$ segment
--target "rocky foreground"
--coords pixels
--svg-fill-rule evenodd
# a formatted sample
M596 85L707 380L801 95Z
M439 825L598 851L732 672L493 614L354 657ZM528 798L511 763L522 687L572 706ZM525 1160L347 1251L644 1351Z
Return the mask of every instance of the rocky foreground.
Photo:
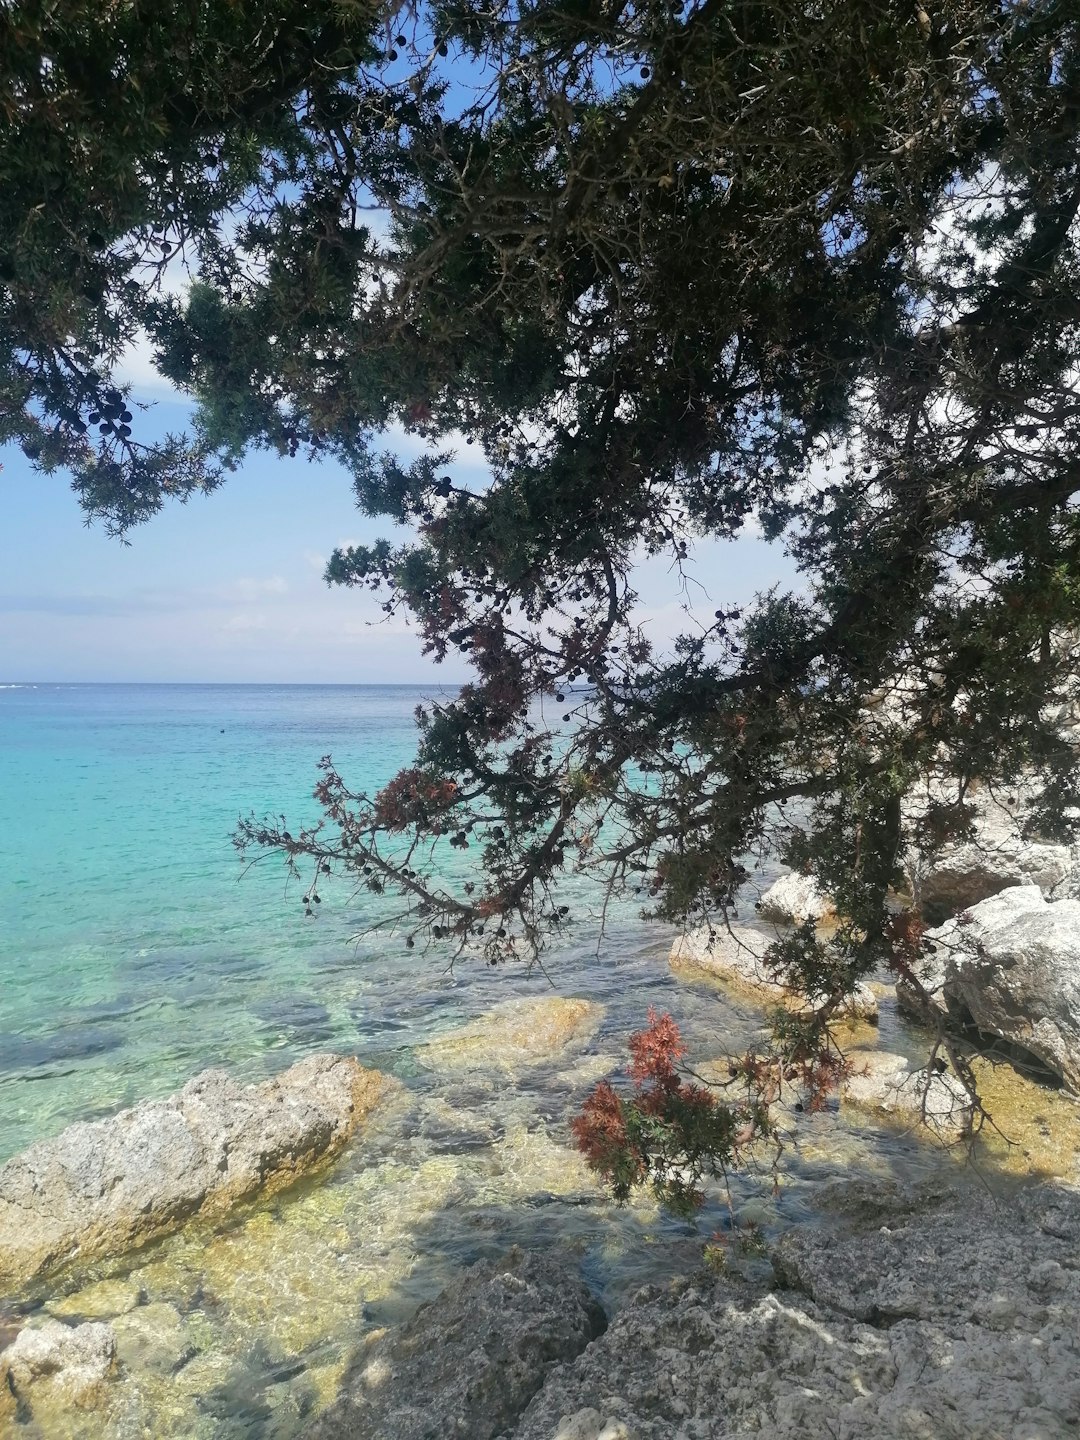
M0 1168L0 1285L9 1285L51 1272L72 1261L124 1251L169 1232L196 1215L223 1212L244 1199L284 1186L339 1152L385 1088L386 1078L345 1056L312 1055L263 1085L243 1087L222 1070L205 1071L168 1100L146 1101L109 1119L72 1125L55 1138L35 1144Z
M360 1351L344 1397L306 1433L317 1440L426 1440L437 1435L502 1440L723 1440L745 1434L795 1440L1066 1440L1080 1428L1080 1192L1062 1186L1040 1185L997 1204L986 1196L914 1195L855 1183L832 1191L833 1229L790 1232L774 1249L770 1281L704 1273L641 1291L606 1327L578 1274L545 1257L513 1252L500 1264L478 1264L396 1334L376 1337Z
M850 1183L814 1191L813 1206L825 1219L786 1233L767 1256L742 1254L736 1237L710 1269L698 1264L699 1246L668 1263L694 1273L643 1291L606 1316L574 1258L610 1222L580 1156L508 1122L514 1089L542 1063L581 1052L602 1023L602 1006L554 996L508 1002L416 1051L429 1085L414 1092L344 1056L313 1056L264 1085L243 1087L220 1072L207 1072L168 1100L146 1102L108 1120L73 1126L0 1168L0 1269L36 1279L26 1294L52 1297L0 1314L0 1431L44 1440L112 1434L217 1435L235 1419L237 1388L248 1382L233 1360L255 1334L274 1346L278 1408L239 1406L272 1436L335 1440L723 1440L740 1435L938 1440L1056 1440L1080 1426L1080 1189L1064 1184L1032 1186L997 1204L980 1191L914 1193ZM903 1056L860 1048L842 1103L912 1121L922 1108L947 1140L963 1130L964 1115L948 1076L911 1068ZM425 1225L452 1229L451 1250L506 1241L413 1314L400 1308L373 1319L371 1303L392 1296L419 1263L415 1237ZM505 1231L512 1214L546 1214L557 1193L590 1215L543 1251L510 1247L514 1234L536 1246L537 1226ZM367 1158L343 1185L324 1169L373 1106L360 1142ZM315 1168L322 1180L269 1207L249 1204ZM616 1062L600 1054L567 1071L574 1093ZM489 1201L491 1168L500 1168L514 1209L501 1218ZM212 1215L225 1219L145 1250L144 1241ZM502 1109L473 1113L489 1084ZM460 1151L477 1142L475 1185ZM114 1261L68 1271L70 1261L112 1255ZM1039 1095L1037 1120L1050 1115L1050 1097ZM232 1327L209 1335L208 1314ZM466 1231L454 1217L474 1206Z

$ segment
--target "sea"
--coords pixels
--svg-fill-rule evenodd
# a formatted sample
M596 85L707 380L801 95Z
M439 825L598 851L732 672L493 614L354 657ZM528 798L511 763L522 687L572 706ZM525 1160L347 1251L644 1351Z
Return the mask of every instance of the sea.
M345 880L323 880L312 916L303 902L304 884L289 879L279 856L246 863L231 842L240 816L284 815L294 829L321 814L312 796L319 758L330 754L353 791L377 792L416 753L416 706L449 698L453 691L402 685L345 686L36 684L11 682L0 687L0 1160L64 1125L173 1090L199 1070L215 1064L254 1080L315 1049L338 1049L384 1059L510 994L622 992L624 949L651 950L665 939L624 904L611 914L603 937L596 908L585 901L585 924L540 971L488 977L479 963L449 967L450 950L408 951L401 938L375 930L387 909Z
M450 961L450 952L406 948L372 898L343 879L324 881L312 915L276 857L245 865L231 843L240 816L282 814L292 828L317 819L317 761L329 753L352 790L374 792L415 754L415 707L449 697L437 687L51 684L10 682L0 685L0 1162L73 1123L110 1115L145 1098L165 1096L210 1066L249 1082L265 1079L316 1050L351 1054L393 1077L396 1098L369 1123L328 1173L210 1228L192 1227L143 1251L74 1268L55 1282L0 1299L0 1325L105 1318L116 1331L121 1366L104 1409L46 1417L39 1433L51 1436L292 1437L333 1397L366 1334L402 1321L468 1263L518 1244L565 1252L611 1309L643 1283L700 1265L705 1240L751 1220L765 1234L817 1220L821 1187L854 1176L878 1182L960 1176L956 1158L893 1126L836 1110L804 1118L775 1156L733 1177L691 1225L668 1216L645 1194L624 1210L608 1202L570 1143L567 1121L598 1078L618 1074L651 1005L676 1017L694 1063L715 1063L764 1039L768 1020L760 1005L667 966L673 931L643 917L633 900L610 907L583 881L568 882L577 926L534 967ZM489 1071L440 1070L423 1047L505 999L580 995L602 1007L595 1033L572 1053ZM922 1042L891 1011L883 1014L881 1044L917 1054Z

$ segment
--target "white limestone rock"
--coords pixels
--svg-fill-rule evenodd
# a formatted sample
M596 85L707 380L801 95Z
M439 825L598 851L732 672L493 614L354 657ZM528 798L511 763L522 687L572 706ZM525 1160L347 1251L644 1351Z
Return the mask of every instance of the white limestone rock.
M363 1352L338 1401L304 1433L308 1440L430 1440L434 1437L459 1437L463 1440L504 1440L555 1364L577 1357L606 1326L605 1314L578 1274L548 1254L512 1250L498 1261L482 1260L469 1268L434 1300L422 1306L400 1331L387 1333Z
M913 1067L904 1056L883 1052L855 1052L849 1056L854 1072L843 1082L842 1097L844 1101L911 1125L925 1124L931 1132L947 1144L970 1133L972 1114L970 1098L958 1079L947 1072L938 1073L923 1067Z
M222 1070L205 1071L168 1100L143 1102L108 1119L71 1125L57 1137L34 1144L0 1168L0 1283L23 1281L81 1258L122 1251L173 1229L195 1214L221 1211L240 1200L289 1183L342 1148L365 1113L376 1103L387 1081L347 1056L313 1055L261 1085L242 1087Z
M776 1294L732 1279L683 1281L641 1291L576 1359L555 1367L511 1434L513 1440L591 1440L618 1435L620 1440L731 1440L749 1434L774 1440L867 1440L1073 1440L1080 1426L1080 1273L1074 1262L1080 1240L1080 1195L1063 1187L1044 1186L998 1205L976 1192L961 1193L936 1206L917 1196L868 1210L859 1227L842 1234L807 1225L790 1231L773 1251Z
M763 1001L778 1002L800 1010L815 1004L815 997L798 997L770 974L763 957L772 940L769 935L745 925L699 927L677 938L668 957L671 968L698 970L747 989ZM875 1023L878 1016L878 1000L869 985L859 981L848 1003L848 1014L853 1018Z
M72 1327L51 1318L40 1325L30 1325L21 1330L15 1340L0 1354L0 1418L45 1418L39 1413L55 1414L69 1408L90 1409L102 1400L105 1383L115 1374L116 1340L110 1325L92 1321Z
M941 990L950 1013L973 1024L985 1034L996 1036L1030 1055L1056 1075L1073 1094L1080 1094L1080 900L1070 899L1048 902L1036 886L1008 888L928 933L924 939L936 949L930 959L941 979Z
M1025 837L1023 832L1030 809L1030 796L1019 786L1016 793L1000 794L984 788L974 790L967 798L974 811L972 839L950 843L927 859L910 852L904 864L916 903L929 920L939 922L1010 887L1036 885L1049 898L1060 898L1070 893L1077 884L1077 860L1070 845ZM946 799L930 785L922 796L912 798L905 807L910 819L933 801Z
M792 872L778 878L761 896L758 905L762 917L775 923L799 926L809 921L816 923L834 916L835 912L831 900L818 886L813 878Z

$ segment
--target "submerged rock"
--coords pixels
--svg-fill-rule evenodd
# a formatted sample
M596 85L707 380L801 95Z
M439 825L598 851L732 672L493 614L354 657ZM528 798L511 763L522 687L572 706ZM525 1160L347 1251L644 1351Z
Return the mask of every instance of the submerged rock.
M970 1131L972 1116L971 1099L958 1079L947 1072L937 1073L924 1067L914 1068L904 1056L884 1052L852 1052L848 1057L854 1068L843 1084L842 1097L846 1102L879 1112L901 1122L914 1124L925 1123L931 1131L944 1141L956 1140Z
M423 1306L399 1333L378 1338L364 1351L343 1397L305 1433L317 1440L425 1440L437 1436L459 1436L474 1440L491 1440L505 1435L542 1385L553 1364L573 1360L607 1324L602 1310L578 1276L545 1255L512 1250L503 1260L476 1263L431 1303Z
M259 1192L283 1187L340 1150L383 1091L385 1078L349 1058L324 1054L309 1057L274 1079L245 1088L222 1071L206 1071L165 1101L146 1101L107 1120L74 1124L53 1139L37 1143L0 1168L0 1282L22 1281L80 1258L121 1251L169 1231L196 1214L215 1213Z
M764 954L772 942L769 936L748 926L732 925L718 928L699 927L678 938L671 949L669 962L673 969L696 969L751 990L760 998L780 1002L797 1010L814 1004L814 998L797 996L773 977L764 961ZM847 1012L851 1018L875 1022L878 1016L878 1000L869 985L859 982L847 1003Z
M765 919L778 923L799 926L809 921L816 922L835 916L835 911L830 897L823 892L812 877L789 873L778 878L760 897L758 908Z
M184 1320L173 1305L159 1301L139 1306L116 1318L112 1323L118 1358L127 1371L144 1375L155 1372L167 1375L175 1372L196 1352Z
M573 1043L582 1044L594 1034L605 1012L603 1005L583 999L548 996L540 998L513 999L498 1005L464 1026L419 1048L418 1057L429 1068L440 1071L475 1069L500 1069L512 1071L524 1065L536 1065L557 1057Z
M781 1241L772 1258L779 1288L774 1294L731 1277L646 1288L577 1359L555 1368L511 1435L512 1440L721 1440L747 1434L786 1440L831 1436L839 1440L1063 1440L1076 1434L1080 1418L1080 1274L1074 1262L1080 1235L1080 1194L1048 1185L1001 1206L974 1192L935 1205L924 1197L907 1197L904 1203L860 1207L861 1223L841 1234L803 1227Z
M116 1342L111 1327L94 1321L73 1327L49 1319L39 1326L27 1326L0 1355L0 1417L23 1422L31 1418L41 1421L70 1407L91 1408L104 1397L104 1386L115 1370Z
M88 1285L78 1290L47 1302L46 1309L55 1317L67 1320L112 1319L127 1313L145 1302L145 1296L138 1285L130 1279L109 1278Z
M1080 901L1073 899L1048 902L1036 886L1010 887L926 934L926 943L933 947L919 978L938 995L945 1014L959 1022L971 1024L986 1035L995 1036L1028 1055L1059 1078L1072 1093L1080 1093Z

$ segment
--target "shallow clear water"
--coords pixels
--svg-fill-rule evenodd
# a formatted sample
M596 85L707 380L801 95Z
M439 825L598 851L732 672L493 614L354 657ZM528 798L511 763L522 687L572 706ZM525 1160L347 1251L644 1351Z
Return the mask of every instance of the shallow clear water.
M291 1435L333 1392L351 1349L369 1329L399 1320L465 1262L516 1242L563 1247L578 1255L597 1290L612 1304L644 1280L694 1262L703 1236L729 1219L718 1201L695 1230L662 1218L648 1201L616 1213L567 1144L566 1119L598 1076L616 1070L650 1003L675 1014L696 1060L734 1052L765 1032L762 1011L707 982L674 977L665 962L672 935L618 909L600 943L588 923L551 958L547 976L463 966L448 975L444 957L408 951L391 939L351 939L374 917L343 889L325 885L317 919L309 920L276 863L257 866L243 877L228 838L239 813L285 810L292 824L316 814L310 795L318 757L330 751L354 789L379 787L413 754L413 707L430 693L407 687L44 686L0 689L0 1160L69 1123L171 1091L209 1064L257 1079L316 1049L347 1052L400 1078L403 1087L327 1175L209 1232L195 1227L140 1254L89 1267L54 1291L36 1289L8 1300L18 1314L44 1304L67 1317L108 1315L119 1329L123 1367L106 1415L67 1416L62 1434ZM919 1139L833 1113L806 1119L784 1153L779 1195L766 1174L739 1179L734 1197L768 1228L811 1221L817 1182L856 1173L913 1178L956 1165ZM594 1033L562 1055L487 1071L444 1069L424 1058L423 1043L510 996L547 996L584 995L605 1008ZM883 1041L891 1049L918 1045L886 1010Z
M305 921L296 884L288 895L278 862L253 867L244 877L229 838L239 814L285 810L292 822L318 813L311 796L319 756L331 751L355 788L377 788L409 759L415 744L413 709L428 693L405 687L29 686L0 692L0 1159L78 1116L167 1092L200 1068L221 1062L252 1076L280 1068L297 1054L316 1048L378 1049L403 1043L428 1024L433 1005L445 1007L447 1023L464 988L444 978L439 958L414 956L388 941L348 942L373 916L329 883L317 919Z

